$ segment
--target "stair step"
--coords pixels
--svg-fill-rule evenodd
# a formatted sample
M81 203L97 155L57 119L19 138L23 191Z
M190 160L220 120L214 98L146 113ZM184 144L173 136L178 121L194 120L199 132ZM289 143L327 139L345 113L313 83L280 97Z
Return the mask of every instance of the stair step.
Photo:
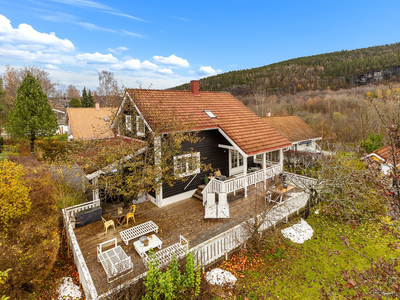
M191 196L201 201L203 201L203 199L202 195L200 195L196 193L192 195L194 196Z
M202 184L204 185L199 185L198 188L199 189L202 191L206 186L207 185Z

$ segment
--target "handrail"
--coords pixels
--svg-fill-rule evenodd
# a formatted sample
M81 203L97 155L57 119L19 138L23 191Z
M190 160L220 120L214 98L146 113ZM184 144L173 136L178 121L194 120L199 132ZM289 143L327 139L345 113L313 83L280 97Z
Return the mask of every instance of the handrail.
M186 189L192 182L196 177L197 176L197 172L195 175L185 187L184 190L186 190Z

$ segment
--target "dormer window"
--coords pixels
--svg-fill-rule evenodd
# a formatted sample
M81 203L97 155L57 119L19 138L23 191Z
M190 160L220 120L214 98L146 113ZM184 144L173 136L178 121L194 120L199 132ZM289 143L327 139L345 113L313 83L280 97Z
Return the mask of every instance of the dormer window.
M216 118L216 116L209 110L204 110L205 113L211 118Z
M137 136L145 136L145 124L144 120L142 116L136 116L136 122Z

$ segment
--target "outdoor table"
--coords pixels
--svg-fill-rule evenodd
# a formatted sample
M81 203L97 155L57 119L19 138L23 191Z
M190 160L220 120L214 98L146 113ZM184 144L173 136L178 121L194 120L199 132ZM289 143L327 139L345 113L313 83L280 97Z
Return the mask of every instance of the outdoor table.
M157 248L161 249L162 243L162 242L155 234L153 234L149 236L148 237L149 242L147 246L144 246L144 243L143 243L139 240L133 243L134 246L139 255L143 258L145 252L149 251L151 249Z
M278 200L276 201L269 199L269 201L278 202L276 203L281 203L284 195L292 191L296 188L294 185L288 185L287 188L283 188L283 186L281 185L269 191L271 198L275 198Z

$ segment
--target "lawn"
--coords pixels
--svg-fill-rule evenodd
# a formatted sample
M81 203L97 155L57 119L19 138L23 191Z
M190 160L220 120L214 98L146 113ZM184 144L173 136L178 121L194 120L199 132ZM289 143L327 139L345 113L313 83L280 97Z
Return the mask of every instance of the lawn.
M332 299L342 298L354 295L355 291L347 286L341 272L352 269L363 270L370 267L369 262L359 254L348 248L340 237L347 236L350 243L369 257L373 258L380 257L387 259L397 257L400 250L390 250L386 245L395 239L390 235L383 235L380 230L381 225L373 222L368 222L354 226L346 225L324 215L312 213L307 220L314 231L312 239L307 241L303 244L296 244L283 237L279 230L291 225L286 223L278 230L267 233L260 250L243 250L233 255L228 261L224 261L218 267L232 272L238 279L235 290L236 299L322 299L321 288L330 291L330 286L334 286L335 282L342 284L343 290L340 296L335 286L331 295ZM290 223L296 223L300 219L295 219Z

